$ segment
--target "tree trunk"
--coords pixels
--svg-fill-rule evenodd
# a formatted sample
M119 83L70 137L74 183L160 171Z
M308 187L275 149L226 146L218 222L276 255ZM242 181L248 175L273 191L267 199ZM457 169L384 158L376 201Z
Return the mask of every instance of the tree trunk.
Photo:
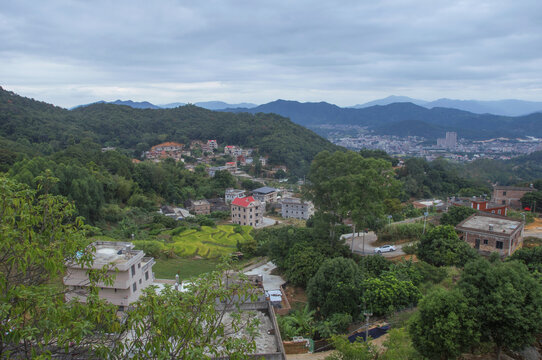
M497 354L497 360L500 360L501 358L502 347L499 345L497 345L496 356Z

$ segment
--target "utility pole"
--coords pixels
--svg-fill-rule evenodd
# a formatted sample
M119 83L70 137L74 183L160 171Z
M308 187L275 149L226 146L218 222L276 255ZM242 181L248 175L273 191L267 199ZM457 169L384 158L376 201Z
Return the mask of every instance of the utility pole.
M365 316L366 320L365 338L365 341L368 342L369 323L369 318L373 315L372 312L364 311L363 315Z
M425 212L424 213L424 220L423 233L421 234L425 234L426 224L426 219L429 213L427 211Z
M354 241L356 232L356 226L354 222L353 227L353 232L351 240L351 252L353 252L354 245Z

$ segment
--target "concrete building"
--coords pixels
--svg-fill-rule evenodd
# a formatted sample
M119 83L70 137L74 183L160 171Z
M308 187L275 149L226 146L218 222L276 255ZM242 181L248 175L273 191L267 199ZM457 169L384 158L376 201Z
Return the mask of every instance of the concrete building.
M277 189L269 187L262 187L252 191L254 198L262 202L269 203L276 203L277 201L277 197L278 193Z
M498 204L505 205L514 208L521 208L521 203L520 199L528 192L537 191L532 187L526 187L504 186L494 186L493 188L492 201Z
M456 226L456 230L460 233L460 238L465 241L472 247L476 249L481 253L487 255L493 252L499 252L501 256L509 256L523 243L523 236L524 222L510 219L502 216L484 213L477 213L464 220Z
M235 198L240 197L246 197L245 190L241 190L229 188L230 189L226 189L225 194L225 199L226 203L230 204Z
M218 148L218 144L216 140L207 140L207 145L210 150L213 150Z
M437 146L439 147L451 149L455 149L457 146L457 133L455 132L446 132L446 137L444 138L438 138L437 141Z
M314 207L311 201L304 201L298 198L283 198L281 202L282 205L281 214L283 218L293 218L306 220L310 218L314 213Z
M206 215L210 214L210 203L206 200L192 200L191 203L191 210L194 214L199 215Z
M143 251L134 249L134 244L127 242L116 242L98 241L91 244L94 249L94 262L91 269L101 269L105 266L109 267L106 275L114 278L114 282L110 285L102 283L97 284L100 298L118 306L120 311L124 311L125 307L136 301L147 286L153 284L154 278L152 267L156 261L151 257L146 257ZM67 263L67 272L62 281L69 290L66 295L67 301L75 298L85 303L89 287L89 279L87 273L88 268L71 263Z
M255 199L251 196L247 197L239 198L234 199L231 204L231 213L232 223L242 225L246 225L256 227L260 227L263 223L263 215L265 211L265 203Z

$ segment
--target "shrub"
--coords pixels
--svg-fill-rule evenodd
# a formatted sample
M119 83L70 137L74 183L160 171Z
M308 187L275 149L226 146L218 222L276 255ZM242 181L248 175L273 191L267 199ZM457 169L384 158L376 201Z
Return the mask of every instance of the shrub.
M377 233L379 243L380 242L393 243L402 240L419 240L423 234L423 230L424 226L422 222L418 222L414 223L394 224L384 226L384 228ZM427 227L431 225L426 224Z
M145 254L152 257L157 258L162 254L163 246L163 245L160 241L152 240L149 241L145 240L139 240L133 242L135 246L135 249L144 251Z

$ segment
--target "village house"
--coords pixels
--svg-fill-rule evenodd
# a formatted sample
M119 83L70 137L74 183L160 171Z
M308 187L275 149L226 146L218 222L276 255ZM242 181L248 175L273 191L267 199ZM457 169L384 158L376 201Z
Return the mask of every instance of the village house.
M231 215L232 223L242 225L246 225L254 227L260 227L263 223L263 215L265 211L265 203L255 199L251 196L247 197L239 198L234 199L231 204Z
M206 215L210 214L210 203L206 200L193 200L192 199L190 208L193 213L197 215Z
M152 257L146 257L143 251L134 249L134 244L127 242L98 241L91 244L91 248L94 248L94 262L91 267L93 269L101 269L105 266L109 266L107 276L114 278L113 284L98 283L99 291L99 297L119 307L119 311L124 311L126 307L138 300L142 290L153 283L154 279L152 268L155 262ZM70 290L66 294L66 302L75 299L85 303L90 284L87 272L90 268L84 267L79 264L67 263L67 270L63 280L64 285Z
M507 206L490 202L487 199L474 197L470 198L463 198L453 197L448 200L448 204L454 206L465 206L484 212L505 216L507 215Z
M278 193L277 189L269 187L262 187L252 191L254 198L262 202L269 203L276 203L277 201L277 197Z
M281 213L282 218L293 218L305 220L309 219L314 213L314 207L311 201L304 201L298 198L283 198L281 201L282 206Z
M233 145L228 145L224 147L224 154L227 155L236 155L236 153L237 147Z
M225 199L226 203L230 204L235 198L240 197L246 197L245 190L241 190L229 188L225 190Z
M209 148L209 149L213 150L218 148L218 144L216 140L207 140L207 145Z
M172 158L177 161L182 160L183 144L178 143L174 142L166 142L154 146L148 151L144 153L145 158L157 162L167 158Z
M511 255L517 248L521 246L523 239L524 222L488 213L478 213L472 215L457 225L456 229L460 234L460 238L484 255L488 255L494 252L498 252L502 257Z
M537 191L532 186L530 187L501 186L494 186L493 188L492 201L498 204L505 205L509 206L509 207L518 209L521 208L521 203L520 199L528 192Z

